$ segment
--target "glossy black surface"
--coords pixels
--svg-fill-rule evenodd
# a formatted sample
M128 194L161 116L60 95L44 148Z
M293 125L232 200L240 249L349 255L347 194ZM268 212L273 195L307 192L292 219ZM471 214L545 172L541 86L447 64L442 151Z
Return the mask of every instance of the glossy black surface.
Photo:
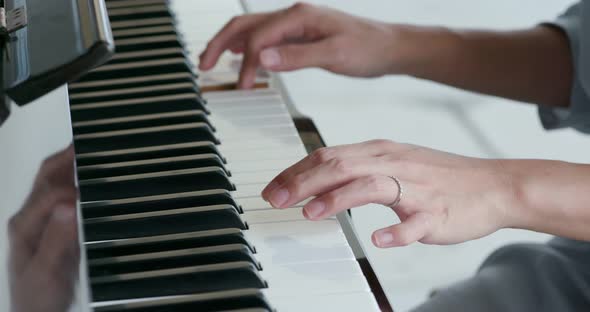
M98 2L86 0L70 1L21 0L5 0L7 10L22 7L26 8L26 13L28 17L28 25L11 34L8 43L5 47L8 57L3 57L4 91L19 105L25 104L72 80L76 79L93 68L107 61L112 54L114 45L108 24L102 19L103 7L95 6Z

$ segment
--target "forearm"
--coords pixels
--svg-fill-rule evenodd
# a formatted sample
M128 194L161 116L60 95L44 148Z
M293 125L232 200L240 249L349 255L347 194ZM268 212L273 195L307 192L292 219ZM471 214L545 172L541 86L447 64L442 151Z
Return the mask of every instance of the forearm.
M573 76L573 64L566 36L560 31L548 26L540 26L526 30L506 32L476 31L456 31L443 28L435 28L404 26L393 26L402 28L401 35L408 44L406 65L401 69L402 73L472 91L538 104L553 106L568 106Z
M527 229L575 239L590 241L590 165L575 164L557 161L537 160L504 160L503 162L506 172L510 172L511 181L515 192L516 204L506 208L507 219L511 220L508 226Z

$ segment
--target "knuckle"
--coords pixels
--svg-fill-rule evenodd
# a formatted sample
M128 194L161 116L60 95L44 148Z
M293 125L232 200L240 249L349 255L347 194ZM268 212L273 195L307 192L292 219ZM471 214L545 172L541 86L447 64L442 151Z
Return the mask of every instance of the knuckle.
M379 148L385 148L393 144L393 142L389 140L385 139L373 139L375 140L371 140L367 143L370 145L372 145Z
M352 169L353 165L350 160L343 159L336 157L328 161L329 166L333 168L336 172L343 174L349 173Z
M290 181L287 186L287 189L293 194L299 194L302 188L302 185L304 185L306 180L307 180L306 176L302 174L296 174Z
M314 6L310 4L305 2L296 2L290 9L291 11L303 13L307 12Z
M410 237L404 232L402 231L391 231L394 232L392 236L396 239L395 240L399 246L406 246L412 243L412 241Z
M325 194L327 195L322 196L322 200L326 205L327 207L331 208L335 208L339 206L339 197L336 195L332 193Z
M317 163L323 163L328 161L335 157L335 155L334 151L328 148L324 147L323 147L316 150L312 153L311 158Z
M234 16L228 21L227 26L226 24L227 29L232 29L236 27L239 23L241 19L241 16L237 15L235 16Z
M10 218L8 222L7 231L8 236L11 240L15 239L18 235L19 223L19 216L20 215L16 214Z

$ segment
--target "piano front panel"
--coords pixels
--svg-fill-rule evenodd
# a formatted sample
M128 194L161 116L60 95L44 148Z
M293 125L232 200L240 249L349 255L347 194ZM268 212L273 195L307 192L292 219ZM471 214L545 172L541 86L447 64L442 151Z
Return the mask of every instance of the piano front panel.
M193 60L216 30L231 17L242 12L239 1L149 0L106 0L118 52L112 60L69 86L84 232L91 308L98 311L378 311L377 303L337 218L310 223L302 215L303 203L285 210L275 210L260 197L260 191L272 177L307 154L280 90L268 87L268 75L260 72L258 84L267 88L248 91L214 91L231 87L237 79L236 57L225 55L219 67L203 79L196 76Z

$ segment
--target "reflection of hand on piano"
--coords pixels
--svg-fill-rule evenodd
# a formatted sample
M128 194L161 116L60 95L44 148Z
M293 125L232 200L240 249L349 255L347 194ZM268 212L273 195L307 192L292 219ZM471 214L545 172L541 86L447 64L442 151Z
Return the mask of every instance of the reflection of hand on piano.
M245 88L252 87L255 79L256 70L261 64L266 70L277 71L286 71L300 69L306 67L319 67L333 72L352 76L369 77L380 76L398 71L393 64L402 64L407 57L411 56L400 42L403 27L393 27L385 23L359 18L331 9L304 4L297 4L288 9L275 12L247 15L235 18L226 25L209 43L208 48L200 55L200 70L209 70L216 64L221 54L226 50L245 54L244 63L241 70L239 86Z
M72 302L74 286L77 279L79 254L75 213L76 191L74 184L74 155L71 147L45 160L40 170L31 194L20 211L12 217L10 224L10 283L12 312L58 312L67 311Z

